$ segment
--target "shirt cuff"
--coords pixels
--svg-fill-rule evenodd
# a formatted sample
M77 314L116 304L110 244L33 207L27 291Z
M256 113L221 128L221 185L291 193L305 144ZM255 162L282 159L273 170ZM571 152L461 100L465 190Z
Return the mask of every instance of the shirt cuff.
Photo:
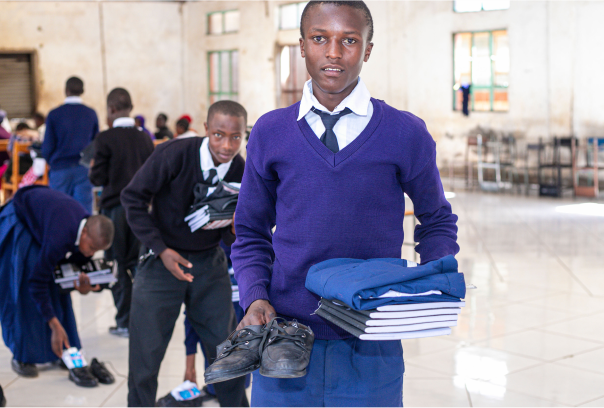
M255 301L261 299L265 300L270 301L269 298L268 293L266 288L262 286L254 286L250 288L240 300L240 305L246 313L250 305Z

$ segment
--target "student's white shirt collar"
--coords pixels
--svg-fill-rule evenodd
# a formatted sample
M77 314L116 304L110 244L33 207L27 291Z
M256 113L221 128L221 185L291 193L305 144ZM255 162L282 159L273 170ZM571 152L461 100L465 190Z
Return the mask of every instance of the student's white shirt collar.
M122 117L115 119L113 122L113 128L120 127L134 127L135 125L135 120L134 118L126 117Z
M78 96L69 96L65 98L64 103L65 104L82 104L83 102L82 98Z
M87 220L87 218L83 218L80 223L79 227L75 244L77 246L79 246L82 232L84 227L85 227Z
M216 167L213 160L211 153L209 149L209 138L205 136L200 148L200 152L201 168L204 174L204 179L207 178L209 170L216 169L219 180L223 180L231 165L232 160L226 163L223 163Z
M366 116L368 113L368 108L371 96L367 88L361 78L359 77L358 82L353 90L334 110L331 114L336 114L348 108L355 114L361 116ZM300 104L299 114L297 120L301 120L311 109L312 107L325 112L329 112L327 108L320 104L314 95L312 89L312 79L309 79L304 85L302 98Z
M191 130L189 130L184 133L180 135L177 136L177 138L181 139L183 138L196 137L200 136L197 133Z

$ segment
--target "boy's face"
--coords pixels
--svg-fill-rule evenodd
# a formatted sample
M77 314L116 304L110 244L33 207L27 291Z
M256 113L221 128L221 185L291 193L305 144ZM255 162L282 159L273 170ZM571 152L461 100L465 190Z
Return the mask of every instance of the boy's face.
M210 120L204 124L206 135L209 139L209 148L215 165L226 163L232 160L239 151L242 139L246 130L246 124L243 117L232 116L217 112L213 114Z
M300 39L301 52L306 61L306 67L313 81L313 92L317 87L320 92L330 94L336 94L352 90L361 71L363 62L368 61L373 45L367 42L369 29L364 14L360 11L347 6L338 6L331 4L321 4L313 7L309 12L304 27L304 39Z

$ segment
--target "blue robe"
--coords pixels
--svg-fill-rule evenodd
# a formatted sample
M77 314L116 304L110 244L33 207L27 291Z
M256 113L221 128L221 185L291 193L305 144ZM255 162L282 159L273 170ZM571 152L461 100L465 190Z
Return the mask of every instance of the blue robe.
M0 318L3 340L13 353L14 359L21 362L38 364L56 361L58 358L51 349L51 330L47 322L40 312L37 303L31 295L29 281L35 271L41 252L41 246L25 224L16 215L14 202L10 201L0 212ZM81 348L71 301L70 294L61 294L57 286L50 277L47 286L47 297L54 313L66 331L71 346ZM47 272L52 274L52 270Z

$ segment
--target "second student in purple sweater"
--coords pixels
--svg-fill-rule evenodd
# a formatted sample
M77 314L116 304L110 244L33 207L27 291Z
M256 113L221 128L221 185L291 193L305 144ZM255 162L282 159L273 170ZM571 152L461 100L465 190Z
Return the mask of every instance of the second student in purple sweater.
M365 2L310 1L302 14L300 46L311 79L305 85L301 102L266 114L254 126L247 149L247 160L235 220L237 240L233 246L232 259L243 307L247 312L239 327L266 323L277 314L310 325L316 336L306 376L294 379L279 379L254 375L251 406L401 406L404 366L401 341L362 341L313 314L319 299L304 287L307 271L312 265L332 258L400 258L403 239L404 193L409 195L420 223L414 232L423 263L458 253L456 218L445 198L435 159L435 144L423 121L410 113L397 110L372 97L359 76L363 63L368 61L372 50L373 22Z

